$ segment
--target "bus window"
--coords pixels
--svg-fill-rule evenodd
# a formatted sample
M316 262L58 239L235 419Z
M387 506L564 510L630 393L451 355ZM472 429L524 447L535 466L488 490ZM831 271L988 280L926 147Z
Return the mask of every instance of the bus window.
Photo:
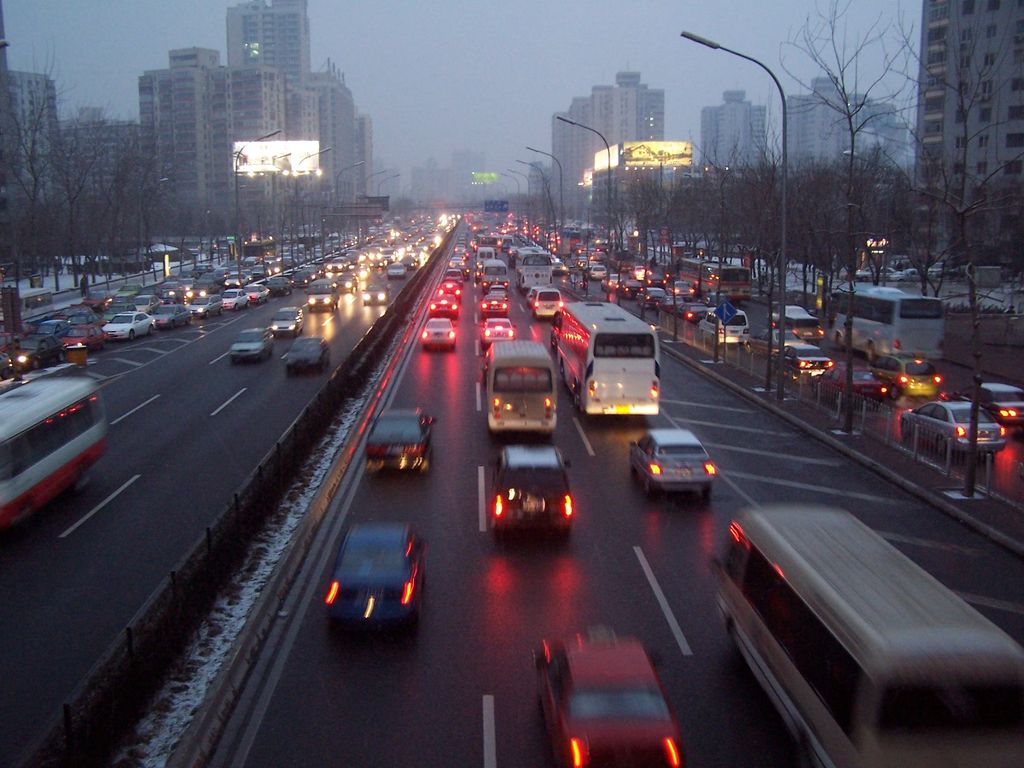
M654 356L654 336L647 334L601 333L596 336L594 344L594 358L610 357L650 358Z
M519 367L497 368L494 375L493 391L497 393L520 392L550 392L552 388L551 373L547 368Z

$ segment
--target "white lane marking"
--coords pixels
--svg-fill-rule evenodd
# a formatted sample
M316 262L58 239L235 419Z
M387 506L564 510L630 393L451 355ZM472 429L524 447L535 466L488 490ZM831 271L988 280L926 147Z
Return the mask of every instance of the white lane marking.
M721 411L741 413L755 413L755 409L750 409L734 407L728 407L706 402L685 401L661 398L660 402L675 405L681 405L690 407L711 409L717 411Z
M212 365L218 362L226 357L230 354L230 348L229 350L211 360L207 365Z
M479 357L482 355L482 347L481 343L478 338L475 342L475 355Z
M481 388L481 384L479 381L475 383L475 391L476 409L479 413L482 409L482 401Z
M735 425L714 421L702 421L689 419L681 420L690 425L705 426L737 431L755 433L761 435L767 435L787 437L792 437L793 433L767 430L757 427L748 427Z
M142 475L136 474L105 498L84 516L58 536L63 539L68 536L90 519L106 505L136 481Z
M967 602L985 607L1001 610L1008 612L1024 615L1024 605L968 593L961 592L957 592L958 595Z
M727 484L750 505L754 507L758 507L761 505L752 496L747 493L726 474L719 473L719 479Z
M238 397L245 392L247 388L243 387L210 414L211 417L216 415Z
M118 362L132 366L137 367L141 367L145 365L144 363L123 358L111 358L111 361Z
M146 347L138 346L136 347L132 347L132 351L143 351L148 352L159 355L163 355L170 354L168 351L151 347ZM185 344L189 344L189 341L185 340Z
M485 469L482 465L478 467L478 507L479 529L481 533L485 533L487 530L486 507L485 488Z
M825 486L804 483L777 478L741 472L733 470L729 473L734 477L787 487L844 497L860 499L867 501L886 503L897 503L896 499Z
M573 416L573 421L587 451L591 457L595 456L595 452L591 444L584 431L582 426L577 417Z
M109 422L110 427L111 426L115 425L154 401L161 396L157 394L138 405L121 416Z
M633 549L658 603L668 623L674 637L683 655L688 656L692 655L692 650L687 641L649 564L640 546L634 546Z
M701 443L706 447L743 453L766 456L792 461L818 465L835 467L842 466L842 461L780 453L776 451L765 450L761 450L733 445L704 442Z
M483 762L484 768L496 768L496 737L495 728L494 695L484 695L482 701L483 727L483 744L484 758Z
M974 548L956 544L925 539L884 531L875 531L888 541L893 542L908 544L944 551L955 552L972 555L976 555L980 554L980 550Z

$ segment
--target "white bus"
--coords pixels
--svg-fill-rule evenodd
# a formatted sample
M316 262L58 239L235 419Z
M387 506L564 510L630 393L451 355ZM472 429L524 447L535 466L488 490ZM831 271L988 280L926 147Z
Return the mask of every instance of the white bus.
M509 268L505 262L499 259L487 259L482 262L481 276L480 282L485 295L491 286L500 286L508 289L510 284Z
M853 292L854 312L852 343L854 349L864 352L870 361L879 355L902 353L930 358L940 357L942 351L945 323L942 299L908 294L897 288L871 286L857 289ZM832 294L834 317L832 325L836 346L845 347L845 327L850 297L849 291L839 291Z
M604 302L571 302L553 317L552 344L556 351L560 375L571 393L578 410L590 414L640 414L655 415L659 413L660 375L660 359L657 335L649 325L618 305Z
M106 449L107 422L96 382L89 378L76 376L51 376L9 386L0 393L0 530L7 528L46 504L66 489L80 483Z
M719 582L718 599L729 634L797 741L804 764L837 768L975 766L1007 768L1024 765L1024 650L1010 637L848 512L828 507L772 505L743 511L730 524L723 558L714 565Z
M516 258L516 284L520 292L524 293L534 287L550 287L553 283L553 260L551 254L544 249L531 247L519 248Z
M510 431L532 431L550 434L555 430L557 419L557 397L553 362L544 345L533 341L506 341L492 344L488 351L485 366L485 376L488 410L488 427L491 432Z

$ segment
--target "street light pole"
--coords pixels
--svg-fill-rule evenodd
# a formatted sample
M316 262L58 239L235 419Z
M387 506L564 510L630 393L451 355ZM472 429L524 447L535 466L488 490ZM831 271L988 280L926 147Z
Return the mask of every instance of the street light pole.
M777 269L779 276L780 295L779 300L779 323L776 371L777 378L776 397L780 402L784 400L784 372L782 363L785 349L784 309L786 298L787 238L787 106L785 94L780 82L774 72L762 62L752 57L726 47L716 42L692 33L684 31L680 34L684 38L714 50L721 50L748 61L762 68L772 79L779 93L782 106L781 200L780 223L780 246ZM769 364L772 357L769 353ZM769 309L769 325L771 319Z
M561 234L561 229L565 227L564 208L563 183L563 171L561 163L554 155L532 147L528 146L526 148L530 151L550 157L557 165L559 173L559 220L557 226L559 230L559 234Z
M515 182L516 186L516 194L518 197L521 193L521 188L520 183L517 177L510 174L506 172L500 172L500 175L504 176L511 179Z
M364 165L366 161L362 160L342 168L336 173L334 182L335 196L339 201L341 196L339 191L340 177L347 171Z
M389 181L399 178L402 174L400 172L384 178L378 181L377 186L377 195L380 196L381 192L381 188L383 184Z
M237 275L241 276L241 256L242 242L240 218L239 195L239 162L241 154L249 144L261 142L273 137L281 133L281 128L244 144L234 153L233 160L234 184L235 210L235 220L234 224L235 234L235 258Z
M545 189L550 216L557 231L558 225L555 213L553 201L550 194L550 185L548 180L540 163L536 162L529 162L517 159L516 162L526 165L537 171L540 175Z
M382 169L382 170L374 172L368 175L364 176L362 180L363 192L363 196L366 197L367 184L371 179L377 176L384 174L393 172L394 169Z
M591 132L598 136L605 144L607 155L607 228L609 251L611 251L613 239L612 221L613 217L612 194L612 176L611 153L610 146L603 134L591 127L564 117L560 115L556 115L556 119L560 121L583 129ZM610 252L609 257L614 256Z

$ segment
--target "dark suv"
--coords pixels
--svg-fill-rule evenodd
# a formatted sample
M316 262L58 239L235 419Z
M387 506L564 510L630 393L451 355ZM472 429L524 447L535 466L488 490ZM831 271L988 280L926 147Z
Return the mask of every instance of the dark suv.
M513 445L503 448L494 471L493 492L490 509L493 533L497 538L509 530L541 528L553 530L565 536L570 534L575 512L566 469L569 464L554 446Z

